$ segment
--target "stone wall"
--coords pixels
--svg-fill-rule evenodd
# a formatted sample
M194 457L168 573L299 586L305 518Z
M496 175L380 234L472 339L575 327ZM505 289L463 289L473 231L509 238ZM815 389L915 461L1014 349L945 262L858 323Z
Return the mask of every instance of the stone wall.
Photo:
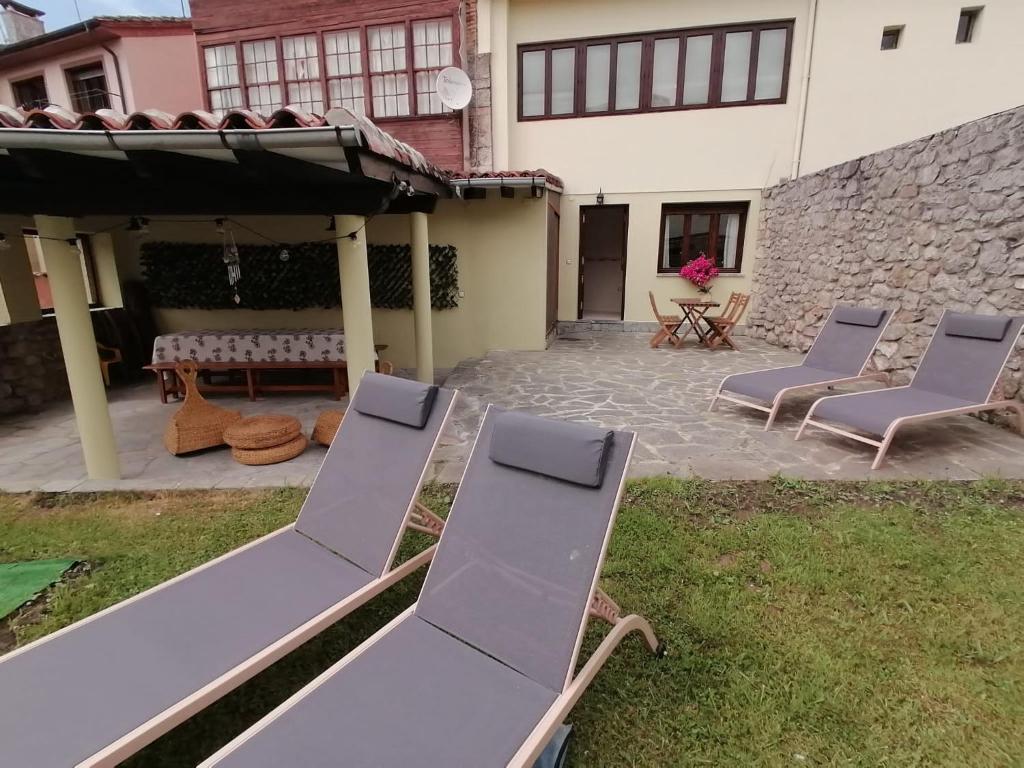
M469 151L470 167L465 170L472 172L484 172L503 169L492 169L491 108L491 53L478 54L478 37L479 21L477 0L468 0L465 5L465 29L466 69L474 88L473 97L467 110L469 121Z
M55 319L50 316L37 321L0 326L0 415L39 410L45 403L68 398L69 391Z
M759 235L759 249L748 328L750 335L806 352L824 315L835 303L861 303L895 308L896 314L876 353L876 363L902 384L909 379L943 310L1024 315L1024 106L783 183L764 192ZM1004 381L1006 393L1024 398L1021 343L1010 359Z

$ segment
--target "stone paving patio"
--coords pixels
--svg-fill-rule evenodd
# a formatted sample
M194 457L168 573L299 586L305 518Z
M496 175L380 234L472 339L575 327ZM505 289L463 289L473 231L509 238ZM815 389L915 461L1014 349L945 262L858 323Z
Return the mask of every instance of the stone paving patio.
M579 332L560 337L547 352L492 352L483 358L464 361L447 376L447 384L463 392L453 420L436 454L431 478L456 482L487 402L569 420L636 429L641 437L630 473L634 476L668 474L719 479L758 479L777 474L806 479L927 478L970 479L986 476L1024 477L1024 438L1007 429L964 416L907 429L890 451L886 468L870 472L871 449L819 431L796 443L793 438L801 416L814 398L794 399L771 432L764 432L762 415L723 403L715 414L707 411L711 396L724 374L795 363L800 356L751 339L740 339L742 353L695 348L650 350L646 334ZM266 467L245 467L234 462L227 450L213 450L186 457L171 457L162 446L163 427L176 406L160 404L151 385L116 389L111 396L111 410L120 449L124 479L114 482L86 481L70 402L56 405L41 413L0 420L0 489L12 491L242 487L310 484L326 451L315 444L294 461ZM215 402L250 414L274 412L296 415L309 433L319 411L345 406L323 397L278 395L253 403L238 398L218 397Z

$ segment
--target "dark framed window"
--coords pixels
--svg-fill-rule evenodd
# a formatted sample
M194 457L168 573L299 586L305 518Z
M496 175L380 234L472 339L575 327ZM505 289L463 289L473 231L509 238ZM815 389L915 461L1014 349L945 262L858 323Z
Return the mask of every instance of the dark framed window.
M663 204L661 214L660 244L657 269L658 273L675 274L685 264L703 254L711 258L722 273L740 273L742 266L743 246L749 202L721 202L719 203Z
M110 109L110 102L106 79L102 63L97 63L66 70L65 73L73 109L79 113L88 112L93 112L99 109Z
M527 120L606 115L669 110L785 103L793 33L793 19L722 26L681 29L599 38L589 38L520 45L518 51L518 119Z
M44 108L50 105L43 75L11 83L12 87L15 105L25 109Z
M453 17L426 17L393 23L363 25L288 36L235 41L202 47L208 108L216 112L247 107L267 116L283 104L296 106L320 114L333 107L343 107L376 120L401 119L450 113L441 103L436 91L436 74L446 66L458 65L459 31Z
M959 16L957 30L955 39L957 44L973 42L974 33L978 19L983 7L979 7L965 8L961 9Z
M893 50L899 47L901 41L903 26L892 26L883 29L880 46L880 50Z

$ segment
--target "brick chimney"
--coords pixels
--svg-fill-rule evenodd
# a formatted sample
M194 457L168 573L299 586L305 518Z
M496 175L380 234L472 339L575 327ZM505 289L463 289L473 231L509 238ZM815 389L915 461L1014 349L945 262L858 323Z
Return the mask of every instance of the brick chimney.
M35 37L45 32L44 24L42 20L43 12L12 0L0 0L0 47L15 43Z

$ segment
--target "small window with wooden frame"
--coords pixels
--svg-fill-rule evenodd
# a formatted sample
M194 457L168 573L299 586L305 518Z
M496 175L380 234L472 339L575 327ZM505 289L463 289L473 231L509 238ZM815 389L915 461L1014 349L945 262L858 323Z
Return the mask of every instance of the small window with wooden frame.
M673 30L519 45L518 54L518 113L520 121L701 108L785 103L792 43L793 19Z
M657 272L661 274L677 274L682 266L703 254L713 261L721 273L741 273L743 246L749 202L713 202L709 203L668 203L662 205Z
M962 44L969 43L973 41L979 17L983 9L983 5L974 7L962 8L959 15L955 40L957 44Z

